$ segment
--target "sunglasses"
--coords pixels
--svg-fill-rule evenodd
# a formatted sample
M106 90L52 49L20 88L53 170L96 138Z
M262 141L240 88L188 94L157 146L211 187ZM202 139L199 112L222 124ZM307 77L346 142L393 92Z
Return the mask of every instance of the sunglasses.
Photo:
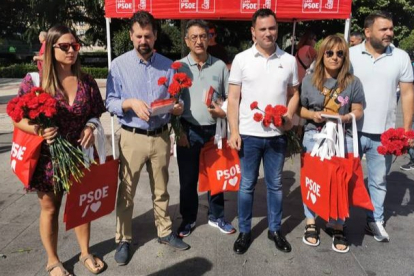
M81 47L81 44L79 43L58 43L54 45L53 44L53 48L58 48L65 52L68 52L71 46L74 51L79 51Z
M325 55L329 58L333 57L333 56L335 52L331 50L327 50L329 51L325 51ZM340 51L336 51L336 56L339 58L343 58L344 56L344 51L342 50L338 50Z

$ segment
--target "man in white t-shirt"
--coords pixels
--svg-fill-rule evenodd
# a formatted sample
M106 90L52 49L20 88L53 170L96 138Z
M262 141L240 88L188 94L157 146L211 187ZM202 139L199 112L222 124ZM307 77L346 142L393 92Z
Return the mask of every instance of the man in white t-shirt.
M281 233L282 205L282 185L281 180L287 142L284 131L292 128L292 117L298 106L299 101L297 69L296 59L279 48L276 43L278 28L274 12L269 9L260 9L253 14L251 31L255 43L252 47L237 55L233 62L229 80L228 119L230 126L231 135L227 143L233 148L239 150L242 177L238 194L239 235L234 245L234 251L238 254L246 253L251 241L251 225L254 189L258 178L260 163L263 158L264 173L267 190L268 221L269 225L268 238L275 242L276 248L284 252L291 252L291 246ZM260 110L250 108L255 101L262 111L268 105L274 106L279 105L287 106L288 111L283 115L284 124L279 127L258 121Z
M375 211L367 211L367 222L366 231L374 236L376 241L389 242L389 236L385 229L384 216L384 202L386 194L386 176L390 170L392 155L383 156L378 153L377 148L381 143L379 136L388 129L395 127L397 102L396 89L400 85L403 116L403 125L406 131L411 130L414 97L413 82L413 71L409 57L407 53L391 44L394 35L392 17L386 12L374 12L367 17L364 24L366 41L350 49L350 57L354 73L362 82L365 95L366 105L363 118L358 121L358 131L361 145L360 149L361 157L365 152L368 170L368 188Z

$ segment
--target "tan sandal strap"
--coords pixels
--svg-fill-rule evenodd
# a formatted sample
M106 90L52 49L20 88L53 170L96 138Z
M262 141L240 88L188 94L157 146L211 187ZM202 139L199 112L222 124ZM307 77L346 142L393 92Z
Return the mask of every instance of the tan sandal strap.
M85 264L86 260L90 259L95 268L98 267L99 267L99 266L95 258L92 254L89 254L85 256L81 258L80 257L80 261Z
M72 275L62 266L64 265L60 262L58 262L54 264L47 267L46 266L46 270L49 274L53 269L57 268L61 268L60 269L64 276L65 275Z

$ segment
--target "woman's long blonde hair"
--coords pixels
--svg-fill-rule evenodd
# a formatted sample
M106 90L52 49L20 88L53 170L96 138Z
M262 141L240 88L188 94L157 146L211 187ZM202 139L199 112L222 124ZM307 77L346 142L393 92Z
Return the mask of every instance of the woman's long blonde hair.
M53 46L58 40L62 35L68 34L72 34L75 38L78 43L79 40L75 33L65 26L61 25L58 25L53 27L48 31L46 39L46 43L44 55L44 59L42 75L42 87L45 91L54 96L56 95L57 91L62 91L63 89L58 77L57 66ZM81 80L82 74L80 66L80 59L78 55L76 62L72 65L71 69L74 76Z
M343 50L344 53L342 67L341 67L337 76L337 87L343 91L347 86L351 84L355 77L350 73L350 67L349 48L344 38L338 35L330 35L324 39L319 48L317 56L315 61L315 65L314 74L312 78L312 83L319 91L323 91L325 80L326 80L325 73L324 56L326 51L331 50L335 47L339 50Z

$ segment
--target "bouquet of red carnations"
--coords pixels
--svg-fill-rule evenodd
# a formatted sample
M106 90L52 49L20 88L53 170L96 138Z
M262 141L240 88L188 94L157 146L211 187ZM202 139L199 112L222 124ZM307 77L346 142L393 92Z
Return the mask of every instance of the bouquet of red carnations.
M378 146L377 150L379 154L384 155L393 155L398 156L402 155L406 153L410 147L409 142L410 139L414 139L414 131L411 130L406 132L403 128L390 128L381 135L381 146Z
M30 124L34 124L38 126L38 135L42 134L40 130L55 126L54 117L57 113L56 107L57 103L56 99L39 87L33 87L30 92L12 99L7 106L7 114L17 123L24 119L28 119ZM82 150L74 146L64 138L58 136L53 143L49 144L53 168L54 188L55 192L60 191L62 187L68 193L72 184L71 179L71 175L75 181L79 182L80 178L84 176L80 166L82 165L87 167ZM95 163L91 159L89 163Z
M250 105L251 110L258 110L261 112L256 112L252 118L257 122L262 122L264 127L269 127L271 123L276 127L280 127L283 125L284 121L283 115L287 112L287 107L282 105L276 105L272 107L271 105L267 105L264 111L258 107L258 102L254 100ZM289 130L284 132L287 137L287 151L286 156L292 157L295 154L300 153L302 149L300 139L294 131Z
M182 92L182 89L192 87L192 82L186 73L181 72L173 74L173 80L170 85L167 86L167 81L168 81L167 77L161 77L158 81L158 85L164 85L168 87L168 91L172 98L174 98L176 103L178 103ZM177 140L180 136L182 127L180 121L180 116L171 115L171 127L174 131ZM171 66L172 69L177 70L183 66L180 62L174 62ZM171 133L171 128L170 131Z

